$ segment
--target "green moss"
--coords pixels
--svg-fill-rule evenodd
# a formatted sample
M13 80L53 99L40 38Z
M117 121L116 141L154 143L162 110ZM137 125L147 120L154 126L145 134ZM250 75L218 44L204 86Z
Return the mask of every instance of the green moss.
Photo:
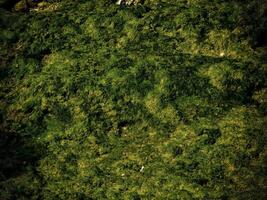
M254 49L257 32L254 18L261 27L265 22L259 18L264 11L255 14L250 18L249 13L257 7L254 2L204 1L145 1L143 5L129 6L118 6L114 2L106 0L73 2L69 0L48 2L50 6L57 5L56 9L31 10L28 14L1 12L0 17L1 26L0 43L1 72L0 113L1 125L0 146L9 154L0 161L6 166L0 169L0 198L5 199L254 199L262 199L266 194L264 187L265 177L266 137L266 86L265 82L266 68L264 48Z

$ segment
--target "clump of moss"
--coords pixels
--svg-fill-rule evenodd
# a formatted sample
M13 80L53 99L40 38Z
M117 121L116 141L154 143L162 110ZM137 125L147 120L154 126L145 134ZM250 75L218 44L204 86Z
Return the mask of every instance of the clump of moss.
M254 36L252 19L243 16L258 7L253 3L218 1L145 1L143 5L129 6L117 6L114 1L101 0L73 2L69 0L57 2L58 8L41 12L18 13L0 12L1 27L0 36L1 79L0 108L1 131L6 135L0 142L0 146L5 148L9 155L2 158L5 167L0 168L0 199L228 199L263 199L266 195L265 187L266 127L266 86L265 82L266 66L262 50L253 47ZM255 14L259 24L264 24Z

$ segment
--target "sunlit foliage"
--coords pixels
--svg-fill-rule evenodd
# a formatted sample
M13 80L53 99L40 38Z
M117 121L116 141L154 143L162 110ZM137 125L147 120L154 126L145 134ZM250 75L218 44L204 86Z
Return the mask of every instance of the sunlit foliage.
M266 195L266 107L267 103L266 74L266 43L262 42L261 34L266 32L266 3L262 1L221 1L215 0L171 1L147 0L142 4L124 6L108 0L84 0L76 1L67 0L63 1L51 1L31 8L28 13L0 10L0 89L1 150L0 169L0 199L186 199L264 199Z

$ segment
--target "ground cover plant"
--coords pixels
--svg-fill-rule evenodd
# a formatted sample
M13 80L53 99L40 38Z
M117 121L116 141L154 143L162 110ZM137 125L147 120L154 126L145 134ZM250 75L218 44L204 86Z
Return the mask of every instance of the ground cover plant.
M0 21L0 157L0 199L175 199L266 199L266 105L267 101L266 72L266 2L259 0L252 1L190 0L173 1L147 0L135 5L117 5L116 1L104 0L72 0L40 2L31 7L28 13L6 7L6 1L1 0Z

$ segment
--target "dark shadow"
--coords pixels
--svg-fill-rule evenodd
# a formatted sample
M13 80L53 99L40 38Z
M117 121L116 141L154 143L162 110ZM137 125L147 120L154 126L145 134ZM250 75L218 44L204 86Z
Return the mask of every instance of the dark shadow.
M259 31L259 33L257 35L254 48L260 47L264 47L267 46L267 29L266 29Z
M10 11L14 8L15 4L19 2L20 1L22 0L6 0L2 5L1 7L5 9Z
M4 181L10 178L15 177L19 175L24 172L27 165L34 165L36 161L37 161L39 156L32 152L34 152L35 151L33 145L30 145L25 138L22 137L15 133L10 132L6 132L2 130L0 130L0 181Z

